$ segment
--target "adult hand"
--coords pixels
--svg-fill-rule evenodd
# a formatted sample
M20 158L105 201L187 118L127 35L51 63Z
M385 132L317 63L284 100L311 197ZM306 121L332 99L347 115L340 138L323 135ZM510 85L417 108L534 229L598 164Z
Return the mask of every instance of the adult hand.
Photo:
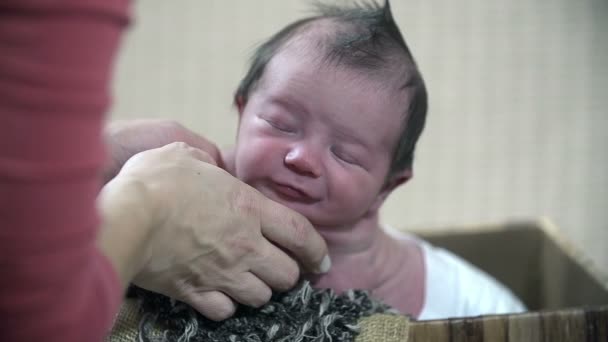
M209 163L213 159L205 153L182 143L174 143L164 147L139 153L128 161L117 176L103 189L100 202L106 228L102 231L101 247L110 255L120 255L110 259L120 266L123 258L130 257L124 253L112 253L124 243L124 237L130 233L111 229L114 225L138 215L147 218L150 232L139 249L141 257L131 269L123 272L123 278L130 279L139 286L186 302L210 319L221 320L230 317L235 309L234 301L256 307L263 305L270 299L271 289L282 291L294 286L299 277L298 259L305 269L315 272L326 272L330 266L325 243L304 217L266 198L254 189L236 179L223 170Z
M201 150L207 153L214 161L219 166L223 168L223 163L218 149L216 145L203 137L189 130L177 122L172 120L160 119L138 119L134 120L113 121L106 127L105 132L110 160L104 171L104 184L115 176L126 161L137 153L151 149L158 148L174 142L184 142L193 147Z

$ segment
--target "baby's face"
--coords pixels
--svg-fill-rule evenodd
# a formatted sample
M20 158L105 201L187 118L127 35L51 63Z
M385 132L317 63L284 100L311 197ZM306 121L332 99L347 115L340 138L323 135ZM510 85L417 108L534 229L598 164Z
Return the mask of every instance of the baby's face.
M381 193L390 165L393 147L397 141L405 108L404 96L395 96L396 92L351 70L330 66L319 66L311 56L304 56L288 49L274 57L266 68L264 76L246 103L240 109L240 122L235 157L235 171L237 177L254 187L268 197L301 213L317 226L345 226L353 223L372 210L377 210L383 199Z

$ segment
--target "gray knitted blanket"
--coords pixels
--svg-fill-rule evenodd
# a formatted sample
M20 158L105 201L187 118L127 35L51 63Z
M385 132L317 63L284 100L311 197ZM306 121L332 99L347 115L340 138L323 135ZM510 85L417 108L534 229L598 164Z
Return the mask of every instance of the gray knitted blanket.
M269 341L276 342L294 341L298 342L317 341L353 341L359 330L357 323L359 318L377 313L397 313L397 311L382 303L371 298L366 291L350 290L338 296L331 290L314 290L306 280L294 289L288 292L275 294L269 303L258 309L244 306L239 307L234 316L221 322L208 320L186 304L133 286L129 292L141 301L142 319L139 325L139 338L141 342L200 342L204 341L255 342ZM162 325L162 334L152 331Z

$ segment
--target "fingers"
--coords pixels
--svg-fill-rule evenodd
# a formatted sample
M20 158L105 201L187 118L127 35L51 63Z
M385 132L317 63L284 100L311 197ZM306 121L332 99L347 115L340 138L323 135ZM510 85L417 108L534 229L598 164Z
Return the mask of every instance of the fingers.
M225 285L225 289L224 290L226 294L236 301L242 304L254 307L260 307L269 301L272 295L272 291L266 284L253 274L249 272L246 272L239 275L237 281Z
M232 316L236 310L236 305L234 301L253 307L261 307L269 301L272 295L271 289L262 281L256 276L249 271L240 275L238 281L233 282L224 286L223 292L217 291L211 291L189 294L184 300L203 315L208 318L217 321L223 320Z
M193 132L184 129L183 132L184 132L183 141L193 147L201 150L205 152L216 162L213 163L221 167L224 166L220 165L222 160L220 151L216 145L208 140Z
M191 157L200 161L214 165L217 165L216 160L210 155L205 151L191 146L184 142L176 142L166 145L163 149L180 151L184 152Z
M236 310L236 305L228 296L221 292L217 291L210 291L191 295L183 300L204 316L215 321L220 321L228 318L232 316Z
M281 249L269 242L265 241L266 246L260 246L261 254L251 268L251 272L273 289L279 291L285 291L290 289L295 285L299 278L300 273L298 264Z
M188 151L192 157L196 158L196 159L209 164L216 165L217 165L216 159L215 159L206 152L197 148L192 147L188 145Z
M303 265L305 269L314 273L326 273L331 266L331 263L327 251L326 243L309 222L301 215L275 202L260 196L259 200L260 206L260 215L262 234L269 240L290 252Z

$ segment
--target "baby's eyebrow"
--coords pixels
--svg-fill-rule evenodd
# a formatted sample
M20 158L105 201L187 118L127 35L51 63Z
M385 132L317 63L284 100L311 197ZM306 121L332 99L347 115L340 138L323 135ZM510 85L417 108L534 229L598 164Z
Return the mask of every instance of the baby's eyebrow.
M298 102L287 96L277 96L271 98L271 103L282 107L286 109L290 112L297 115L299 114L308 116L309 112L306 107Z

